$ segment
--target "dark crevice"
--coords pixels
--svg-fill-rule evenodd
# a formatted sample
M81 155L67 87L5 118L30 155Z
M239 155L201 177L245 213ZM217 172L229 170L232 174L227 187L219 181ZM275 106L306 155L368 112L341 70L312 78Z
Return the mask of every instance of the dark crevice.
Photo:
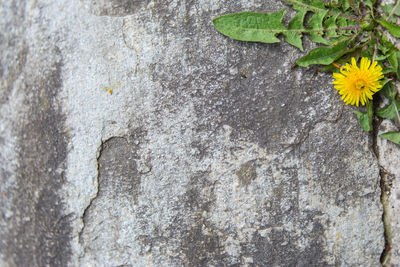
M123 137L119 137L113 136L104 141L102 139L97 159L97 174L96 178L97 182L96 194L95 195L90 201L88 205L85 209L82 216L81 217L83 224L82 228L79 232L78 237L79 235L79 239L78 239L80 244L83 244L83 236L82 236L86 226L89 214L89 210L91 209L94 202L99 196L100 190L100 172L101 167L100 160L103 154L105 148L108 143L116 138L121 138Z
M371 149L378 163L379 168L380 180L379 185L380 183L381 194L380 198L382 205L383 209L382 214L382 220L384 228L384 239L385 245L380 257L380 262L382 266L390 266L391 244L391 229L389 209L390 183L388 178L388 174L380 164L379 155L378 142L378 135L379 127L383 120L379 118L374 118L372 125L372 130L370 134L371 138ZM376 101L374 101L374 111L378 108L379 103Z
M388 173L381 167L380 172L381 181L380 179L381 195L381 201L383 208L382 220L384 225L384 231L385 245L381 255L380 260L382 266L390 266L391 246L392 248L391 235L391 229L389 209L390 184L388 177Z
M372 130L370 133L371 141L370 145L373 153L379 165L379 154L378 143L377 145L379 127L382 122L382 119L375 117L372 122ZM375 103L378 101L375 101L374 104L374 112L378 109L377 105Z

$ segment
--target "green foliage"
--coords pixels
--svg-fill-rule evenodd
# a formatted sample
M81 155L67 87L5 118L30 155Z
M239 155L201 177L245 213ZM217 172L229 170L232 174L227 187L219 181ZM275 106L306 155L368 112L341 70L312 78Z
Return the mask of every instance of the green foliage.
M362 128L364 130L368 132L372 130L373 129L372 125L373 115L373 109L372 102L367 102L367 113L363 113L358 111L354 111L354 112L357 116L359 120L360 125Z
M285 9L281 11L272 13L262 13L246 12L224 15L213 20L214 25L221 33L237 40L268 43L273 43L280 42L276 35L287 30L281 23L283 17L285 13Z
M400 36L400 26L399 26L395 24L381 19L377 19L377 22L387 29L394 37L399 38Z
M376 111L376 115L377 115L382 118L389 119L396 121L397 119L397 115L400 109L400 103L396 100L392 100L389 105L388 104L385 108L379 109L381 110Z
M390 4L382 6L382 10L384 10L387 14L391 13L392 9L393 11L394 6ZM400 16L400 6L397 6L396 9L395 9L393 14L397 16Z
M367 57L373 61L377 61L382 68L385 76L384 85L379 94L389 99L389 104L384 108L374 111L372 101L367 103L367 113L355 111L362 128L367 131L371 131L373 116L376 115L384 119L391 119L400 125L400 118L399 114L400 104L393 82L400 79L400 53L396 38L400 38L400 25L397 24L400 19L400 0L396 0L396 5L389 5L377 6L377 0L281 0L287 5L293 9L292 15L287 25L281 22L286 14L286 8L280 11L267 13L243 12L225 15L215 18L213 22L216 29L223 34L234 39L243 41L269 43L277 43L283 40L302 51L304 50L303 36L307 34L311 41L320 45L296 61L297 66L307 67L311 65L324 65L324 70L337 72L339 65L343 66L353 57L357 60L361 57ZM400 138L398 133L382 134L382 137L392 141L398 143Z
M367 113L363 113L358 111L354 111L354 112L357 116L359 120L360 125L362 128L364 130L368 132L372 130L372 124L369 119L369 117Z
M381 7L384 12L385 13L381 14L383 19L390 22L395 22L396 20L395 16L400 17L400 2L398 1L397 0L395 5L388 4L390 5L385 5Z
M326 15L328 11L323 11L320 13L315 13L312 17L308 22L308 23L313 31L310 31L310 38L313 42L317 43L321 43L327 45L330 43L327 40L323 38L325 28L322 26L323 20Z
M302 0L284 0L287 4L292 6L296 13L289 23L287 28L282 23L282 19L286 11L282 10L277 12L267 13L243 12L225 15L219 17L213 20L214 25L218 31L225 35L237 40L254 42L273 43L280 42L276 35L281 34L285 36L286 41L296 47L303 51L303 45L302 40L303 34L309 34L311 40L317 43L328 45L333 45L336 41L340 31L345 30L344 34L353 34L361 31L361 26L350 22L351 20L358 21L354 16L343 14L336 8L326 6L322 0L313 0L309 2ZM305 19L307 13L312 13L311 17L306 23Z
M381 137L388 140L400 145L400 132L386 132L388 133L381 134L380 137Z
M302 40L302 33L305 29L303 25L304 18L307 12L306 10L303 10L297 7L294 7L295 9L298 8L297 11L298 11L294 18L290 21L288 29L293 31L290 31L285 33L286 39L287 42L303 51Z
M349 43L349 40L345 40L333 46L324 46L316 48L312 50L305 56L301 58L296 62L299 66L306 67L315 64L328 65L335 61L338 58L344 53Z
M400 75L399 64L400 56L400 52L394 50L389 53L387 58L391 66L392 67L387 69L389 70L387 71L395 73L397 76L397 78L400 78L399 75Z
M383 87L380 91L379 93L383 95L387 98L392 101L396 99L397 94L397 90L394 87L394 86L393 82L386 82Z

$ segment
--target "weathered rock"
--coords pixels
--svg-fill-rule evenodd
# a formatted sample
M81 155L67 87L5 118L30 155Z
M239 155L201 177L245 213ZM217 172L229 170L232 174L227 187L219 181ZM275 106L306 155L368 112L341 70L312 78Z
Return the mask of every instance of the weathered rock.
M331 75L319 74L313 79L314 69L290 69L301 53L285 43L270 45L238 42L217 34L210 21L217 15L244 10L274 11L285 7L278 1L190 1L63 1L1 1L1 34L1 126L0 131L1 185L1 266L43 266L47 265L94 266L210 266L233 265L280 266L377 266L384 247L379 167L370 147L371 138L359 128L350 108L346 108L331 85Z
M385 229L386 241L385 261L392 264L394 266L400 266L400 166L400 150L399 146L386 140L379 138L377 143L379 163L381 165L382 169L381 175L384 180L382 182L384 193L382 197L385 213ZM390 131L396 131L397 127L390 120L384 120L382 124L380 125L379 134Z

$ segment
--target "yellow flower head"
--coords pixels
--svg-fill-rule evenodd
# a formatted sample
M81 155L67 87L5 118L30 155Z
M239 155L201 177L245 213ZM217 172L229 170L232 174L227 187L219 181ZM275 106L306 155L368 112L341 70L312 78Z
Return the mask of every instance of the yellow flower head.
M333 77L336 81L333 81L334 86L341 96L342 100L347 104L359 106L359 104L364 105L369 101L368 99L372 100L372 95L378 91L379 91L382 86L379 80L383 78L382 69L375 60L371 65L371 61L367 58L363 57L361 60L360 67L358 67L354 56L351 60L351 65L347 63L345 66L340 68L340 73L333 73Z

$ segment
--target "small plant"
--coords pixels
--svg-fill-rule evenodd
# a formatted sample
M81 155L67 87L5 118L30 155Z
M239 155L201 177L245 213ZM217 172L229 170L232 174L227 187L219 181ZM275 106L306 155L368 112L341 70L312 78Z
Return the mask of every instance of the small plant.
M323 70L331 71L335 80L333 83L346 104L358 106L366 105L366 113L355 111L361 126L366 131L372 131L373 116L376 115L384 119L391 119L400 127L400 103L394 83L400 80L400 44L396 38L400 38L400 27L397 23L400 18L400 0L397 0L395 5L388 5L380 6L376 0L332 0L328 2L321 0L281 0L294 9L295 15L286 27L281 22L287 10L268 13L243 12L224 15L213 20L214 25L219 32L234 39L243 41L269 43L276 43L282 41L276 37L283 34L285 41L303 51L303 35L307 34L311 41L322 45L310 51L296 62L297 66L323 65ZM374 110L372 102L375 92L387 99L387 104L383 109ZM380 136L400 145L400 132L388 132L380 135ZM360 66L356 65L360 58Z

